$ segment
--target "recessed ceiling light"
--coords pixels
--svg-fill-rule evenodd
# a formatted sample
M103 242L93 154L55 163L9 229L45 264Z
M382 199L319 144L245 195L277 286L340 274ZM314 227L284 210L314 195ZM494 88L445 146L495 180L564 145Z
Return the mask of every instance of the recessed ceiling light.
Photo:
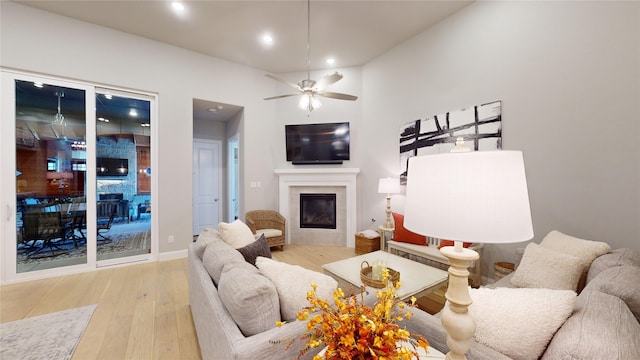
M183 3L176 1L175 1L171 3L172 8L177 12L181 12L185 10L185 7Z
M208 111L211 112L216 112L219 111L215 108L208 108Z
M34 86L38 88L43 88L43 83L41 82L34 82Z
M336 58L330 57L326 59L326 63L329 65L334 65L336 60L334 59Z
M104 94L104 97L107 99L111 100L113 96L110 94Z
M102 117L99 117L97 120L99 121L106 122L108 123L109 121L110 120Z
M273 37L270 33L266 32L268 33L263 33L260 37L261 43L266 46L272 46L274 42L274 38Z
M136 117L138 116L138 114L136 110L135 109L131 109L129 112L129 116Z

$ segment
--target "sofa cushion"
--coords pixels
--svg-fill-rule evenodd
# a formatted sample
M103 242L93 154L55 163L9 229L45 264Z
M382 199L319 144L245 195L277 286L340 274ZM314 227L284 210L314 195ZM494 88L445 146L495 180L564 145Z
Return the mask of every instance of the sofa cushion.
M427 246L428 244L424 235L420 235L410 231L405 228L403 224L404 222L404 215L393 212L395 213L392 213L394 221L394 230L393 239L394 241L411 243L414 244Z
M575 257L581 260L585 270L588 269L594 259L598 256L608 253L611 249L607 243L603 242L587 240L582 239L564 234L556 230L552 230L541 242L540 245Z
M603 271L586 286L584 290L590 290L603 292L617 297L623 300L640 323L640 268L631 266L616 266Z
M601 272L609 268L619 266L629 266L640 267L640 250L625 248L616 249L595 259L592 263L588 273L587 282L591 281L595 277Z
M217 286L219 282L220 276L225 266L232 266L238 263L244 263L245 260L241 254L223 241L214 241L207 246L204 252L202 260L205 268L216 285Z
M256 238L250 229L246 224L239 220L236 220L231 223L219 222L218 229L222 240L229 244L235 249L243 247L255 241Z
M286 321L293 321L297 319L297 313L310 305L306 298L306 294L312 289L310 284L315 283L317 286L317 297L324 299L332 299L333 293L336 289L338 284L336 280L327 275L306 269L296 265L292 265L276 261L268 258L258 257L256 260L256 265L261 273L271 280L275 285L280 301L280 308L282 319Z
M261 256L267 258L271 258L271 252L269 246L267 242L264 233L259 238L252 243L245 246L236 250L242 254L242 255L247 262L255 266L256 257Z
M554 336L542 358L544 360L606 359L611 360L621 360L636 359L640 351L640 325L627 306L619 298L601 292L584 290L578 297L574 314L567 320Z
M475 334L476 341L494 349L514 359L538 359L542 354L556 331L572 313L576 300L575 292L568 290L534 289L519 288L469 289L473 302L469 309L476 322L477 328Z
M221 241L219 234L215 229L209 228L205 228L199 234L195 243L194 249L195 253L198 258L202 259L205 250L207 245L215 241Z
M517 287L536 288L543 288L576 291L580 277L583 271L582 261L573 256L569 255L543 247L535 243L529 243L526 247L519 267L515 270L514 275L511 279L511 283Z
M235 266L229 266L224 268L220 278L218 292L221 300L236 324L245 336L251 336L275 327L277 321L280 321L280 311L277 291L273 283L259 273L256 267L244 262Z

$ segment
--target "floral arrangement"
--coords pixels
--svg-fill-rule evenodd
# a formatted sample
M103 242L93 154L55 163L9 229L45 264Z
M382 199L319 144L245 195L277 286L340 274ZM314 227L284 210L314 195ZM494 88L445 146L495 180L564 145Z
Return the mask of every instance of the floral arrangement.
M414 307L416 298L412 297L410 304L399 300L396 291L402 284L398 282L394 284L388 284L386 288L376 291L377 302L372 308L364 304L364 287L360 288L360 302L357 295L346 298L344 292L339 287L333 294L333 305L326 300L320 299L316 295L317 284L311 284L312 290L307 293L307 299L311 305L298 312L298 320L304 321L308 320L306 333L299 338L308 341L298 355L298 359L311 349L318 347L324 343L326 347L323 356L316 355L313 360L366 359L408 359L418 358L417 348L421 347L427 351L428 343L424 337L410 333L404 328L402 328L396 323L405 319L410 320L412 313L406 307ZM389 276L388 269L383 269L383 281L388 280ZM289 342L288 348L295 339ZM276 324L281 327L282 322Z

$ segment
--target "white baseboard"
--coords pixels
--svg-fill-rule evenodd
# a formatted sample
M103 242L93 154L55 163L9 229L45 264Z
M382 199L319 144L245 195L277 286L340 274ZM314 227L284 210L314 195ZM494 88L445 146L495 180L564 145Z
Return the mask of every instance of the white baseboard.
M158 256L158 261L164 261L177 259L184 258L188 256L188 252L186 248L182 250L175 251L160 253Z

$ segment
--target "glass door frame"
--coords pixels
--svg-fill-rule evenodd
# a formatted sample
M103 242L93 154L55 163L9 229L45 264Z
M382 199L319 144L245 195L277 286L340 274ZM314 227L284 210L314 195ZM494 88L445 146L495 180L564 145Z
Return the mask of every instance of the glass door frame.
M157 214L158 207L153 204L158 204L156 197L157 181L157 154L157 137L155 136L157 127L157 95L138 91L127 90L110 87L96 86L94 97L100 94L105 94L148 101L150 102L150 128L151 170L151 204L156 207L151 211L151 253L103 260L97 260L96 267L102 267L157 259L157 255L159 251L158 237ZM97 141L96 132L94 132L93 142L94 150ZM93 190L96 191L96 183L97 179L94 175ZM97 125L94 112L94 130Z
M123 92L130 96L141 96L151 101L151 169L157 169L157 131L157 94L112 87L101 87L90 83L31 73L0 67L0 219L0 285L70 274L92 271L99 267L135 261L158 260L158 211L151 211L151 253L126 258L97 261L96 188L96 97L97 91ZM17 214L16 193L16 116L16 80L45 83L57 86L80 89L85 91L86 136L86 161L87 171L85 176L87 207L86 213L87 235L87 263L30 272L17 273L17 244L16 221ZM151 171L151 204L157 204L157 171Z

